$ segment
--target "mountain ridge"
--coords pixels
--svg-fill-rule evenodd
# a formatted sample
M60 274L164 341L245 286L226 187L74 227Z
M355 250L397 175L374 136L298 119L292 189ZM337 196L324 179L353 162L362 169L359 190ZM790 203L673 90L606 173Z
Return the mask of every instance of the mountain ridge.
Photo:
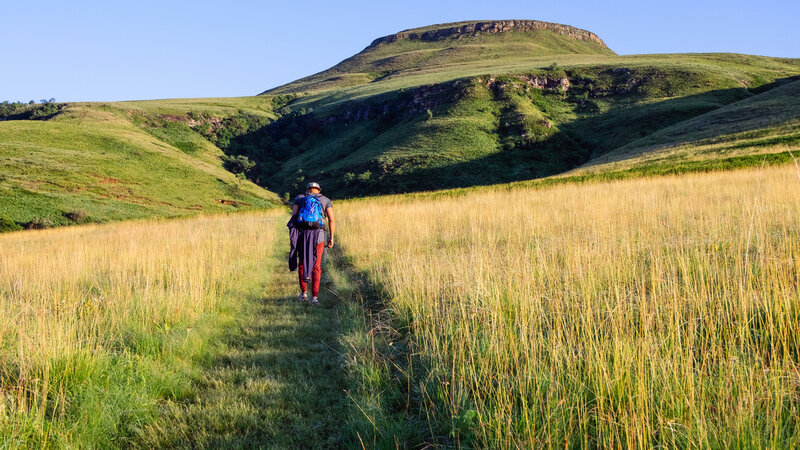
M596 34L589 31L561 24L534 20L498 20L488 21L455 22L406 30L378 38L357 54L345 59L328 69L268 90L259 94L281 94L305 91L321 91L340 87L371 83L422 67L430 68L510 57L521 58L574 54L615 55Z
M477 33L493 34L514 31L530 31L542 29L566 35L576 39L590 40L608 47L595 33L579 28L557 23L534 20L489 20L487 21L473 21L446 23L405 30L375 39L366 49L385 43L390 43L405 39L425 41L429 42L448 37Z

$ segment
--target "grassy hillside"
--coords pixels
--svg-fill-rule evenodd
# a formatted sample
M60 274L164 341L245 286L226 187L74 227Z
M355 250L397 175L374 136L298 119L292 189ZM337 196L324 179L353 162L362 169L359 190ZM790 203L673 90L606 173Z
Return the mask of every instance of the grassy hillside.
M725 107L718 116L708 116L719 125L705 130L705 141L685 141L682 147L688 156L698 151L708 161L741 157L733 165L752 164L748 156L766 151L768 142L792 145L800 136L791 122L799 110L793 89L775 89L800 77L800 60L736 54L617 55L591 32L557 24L532 21L486 21L436 25L404 31L375 40L365 50L327 70L266 92L288 96L279 119L231 141L226 152L245 155L258 164L250 173L275 192L297 191L311 178L322 182L333 195L346 196L472 186L539 178L568 173L577 167L596 167L595 173L631 169L606 163L624 154L645 158L672 129L676 135L692 134L703 116ZM762 120L750 120L746 133L755 140L742 141L736 117L752 113L751 105L760 105ZM723 135L738 142L734 153L715 144L709 147L708 140ZM653 165L674 164L678 159L661 158ZM682 169L701 169L709 166L693 164Z
M509 64L536 57L569 54L590 54L611 55L615 54L593 33L564 25L535 21L500 21L480 22L474 21L438 25L408 30L377 39L364 50L327 70L268 91L271 94L323 90L384 80L388 78L397 78L419 70L438 71L457 65L467 65L492 61L496 64Z
M285 108L291 112L266 127L232 142L232 153L239 145L271 149L265 158L251 157L260 164L254 170L274 191L298 190L309 178L321 181L336 195L352 196L367 193L389 193L499 183L560 174L654 135L661 130L729 105L731 114L746 114L746 107L734 108L738 101L783 103L785 112L766 107L766 115L775 114L774 123L798 111L791 89L775 89L800 74L800 60L726 54L616 56L612 54L564 54L529 59L509 51L509 60L481 59L445 67L424 65L364 84L298 94ZM741 146L740 155L760 151L751 146ZM724 153L708 151L707 158L724 158ZM412 41L410 45L440 45L436 42ZM713 133L732 133L722 125ZM399 41L375 47L397 46ZM530 39L522 33L514 39Z
M746 99L663 129L649 136L632 142L593 160L569 174L592 173L634 169L649 166L665 166L689 162L697 163L716 159L779 153L800 148L800 79Z
M0 213L7 229L17 226L42 227L96 221L119 220L154 216L171 217L207 212L219 212L268 207L279 203L275 195L224 169L221 150L187 124L188 114L197 117L199 123L207 116L222 117L245 114L271 116L272 101L268 98L185 100L111 103L83 103L63 105L58 113L46 120L0 120Z

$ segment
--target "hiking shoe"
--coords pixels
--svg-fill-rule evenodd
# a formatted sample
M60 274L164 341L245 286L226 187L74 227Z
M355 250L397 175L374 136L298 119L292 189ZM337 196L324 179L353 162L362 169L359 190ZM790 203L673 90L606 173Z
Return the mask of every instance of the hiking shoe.
M304 302L308 300L307 292L306 294L305 292L300 294L298 299L300 302Z
M317 297L313 297L311 300L311 305L319 305L319 302Z

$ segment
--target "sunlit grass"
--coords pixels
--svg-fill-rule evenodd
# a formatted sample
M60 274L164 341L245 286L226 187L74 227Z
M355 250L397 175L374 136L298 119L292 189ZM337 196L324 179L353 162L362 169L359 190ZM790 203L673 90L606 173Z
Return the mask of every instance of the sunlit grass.
M800 444L798 389L800 385L800 274L800 181L794 165L774 168L526 189L484 191L451 197L423 198L392 197L349 202L338 206L339 239L357 268L366 271L374 284L382 288L396 326L409 325L412 360L423 363L408 385L411 398L432 426L430 439L458 445L472 443L485 447L751 447L791 448Z
M260 284L258 268L270 254L275 235L275 212L161 221L152 221L3 234L0 238L0 442L0 446L26 447L75 445L85 447L121 446L144 424L155 417L157 403L166 399L177 400L192 395L190 381L193 360L207 353L211 335L218 332L220 318L242 292Z
M73 224L64 214L77 210L85 211L89 222L115 221L153 217L174 217L246 209L267 208L278 204L278 197L248 181L240 179L222 167L221 159L223 152L183 124L152 128L152 135L134 123L136 108L122 109L127 103L115 103L113 108L95 104L68 104L59 116L47 121L12 120L0 122L0 216L21 223L26 223L36 219L45 219L53 226Z

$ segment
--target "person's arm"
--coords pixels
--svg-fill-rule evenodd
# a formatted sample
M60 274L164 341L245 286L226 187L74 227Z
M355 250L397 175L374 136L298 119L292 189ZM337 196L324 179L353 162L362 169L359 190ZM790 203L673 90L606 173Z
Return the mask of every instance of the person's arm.
M296 204L295 203L292 207L292 216L293 216L297 214L299 210L299 206Z
M329 206L326 210L326 214L328 218L329 228L329 239L327 245L328 248L332 248L334 245L335 221L334 219L333 208Z

